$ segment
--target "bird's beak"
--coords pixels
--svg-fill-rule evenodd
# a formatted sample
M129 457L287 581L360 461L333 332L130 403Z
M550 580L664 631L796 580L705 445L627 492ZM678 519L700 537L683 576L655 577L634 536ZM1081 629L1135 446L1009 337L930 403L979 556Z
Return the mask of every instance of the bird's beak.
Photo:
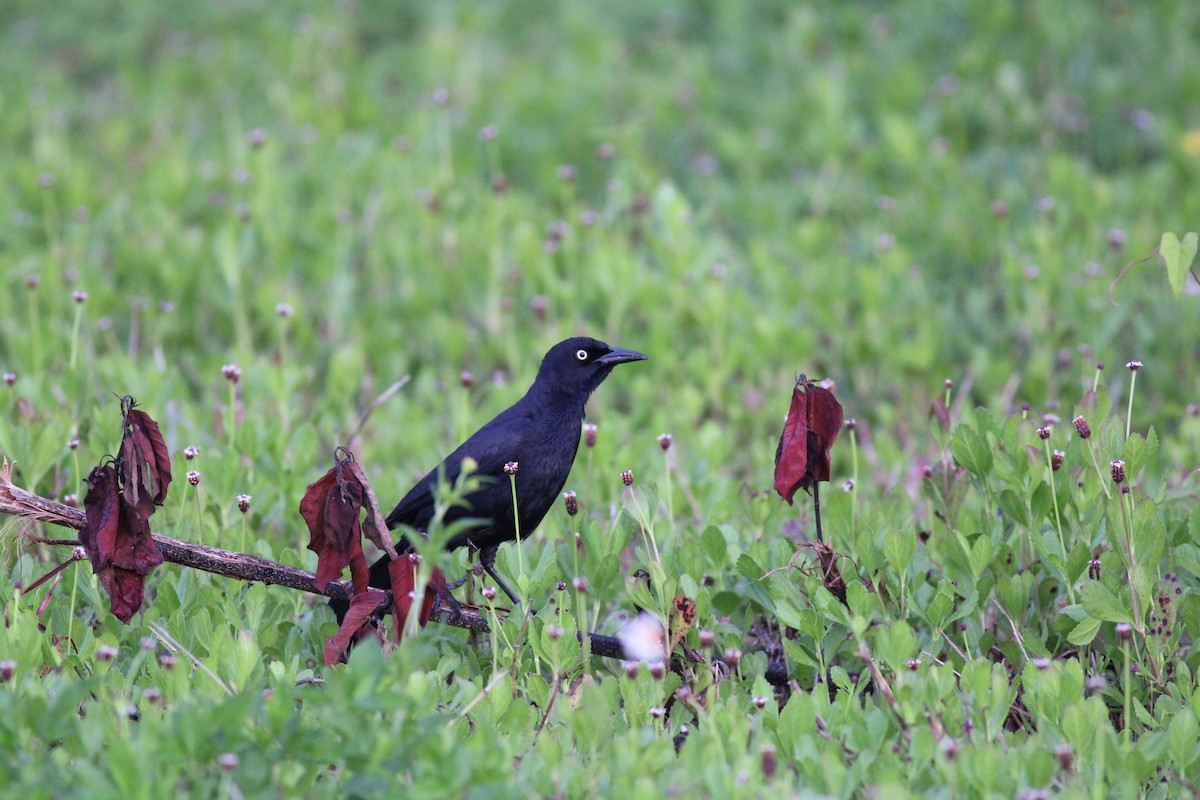
M647 360L648 356L636 351L614 348L612 351L596 359L596 363L607 366L614 366L621 363L643 360Z

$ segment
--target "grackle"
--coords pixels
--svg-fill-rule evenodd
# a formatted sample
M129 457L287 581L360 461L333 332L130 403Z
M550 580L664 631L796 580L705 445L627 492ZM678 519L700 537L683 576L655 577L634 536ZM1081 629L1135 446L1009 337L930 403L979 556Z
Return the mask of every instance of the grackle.
M439 478L452 483L459 477L464 459L470 457L477 464L474 474L484 479L482 485L464 498L468 506L450 508L442 524L468 518L477 522L448 541L447 550L466 546L479 551L479 563L515 605L521 601L494 569L499 545L517 538L514 522L512 488L504 466L516 461L516 501L522 538L532 534L556 500L566 482L579 445L586 401L617 364L647 359L642 353L612 347L593 338L570 338L553 346L543 358L535 380L524 396L469 437L410 490L387 517L389 528L406 525L423 532L434 515L434 490ZM370 585L382 588L390 587L386 554L370 568ZM349 604L333 599L330 603L340 624ZM397 549L406 549L402 541Z

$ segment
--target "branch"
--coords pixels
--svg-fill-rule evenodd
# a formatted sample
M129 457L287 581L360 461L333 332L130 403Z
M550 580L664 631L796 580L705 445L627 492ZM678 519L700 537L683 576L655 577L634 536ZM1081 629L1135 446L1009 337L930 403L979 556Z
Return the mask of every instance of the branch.
M258 557L154 534L153 539L167 562L235 579L285 587L313 594L349 601L353 593L351 582L343 580L330 581L323 592L316 589L314 573ZM21 517L78 530L82 529L87 519L84 511L40 496L14 485L11 480L11 463L6 460L0 466L0 513ZM440 606L432 611L430 621L483 633L489 632L488 621L477 609L463 605L459 614ZM628 660L620 639L589 632L591 652L598 656ZM774 663L768 666L765 677L771 684L782 685L788 681L785 665ZM49 539L26 534L32 541L61 546L79 546L78 539ZM386 598L375 611L379 614L390 612L392 605L391 591L383 590Z
M353 591L350 581L329 581L324 592L316 590L314 573L258 557L153 534L153 538L165 561L235 579L285 587L299 591L350 601ZM47 499L14 485L11 480L11 465L6 461L0 467L0 513L21 517L78 530L84 526L86 517L82 510ZM470 606L463 606L459 615L446 608L436 608L430 616L431 621L484 633L489 631L488 620ZM627 658L619 639L594 633L589 635L592 653L600 656L623 659ZM40 543L64 546L79 546L78 539L48 539L27 534L30 539ZM377 610L379 614L389 611L392 603L390 591L385 591L387 598Z

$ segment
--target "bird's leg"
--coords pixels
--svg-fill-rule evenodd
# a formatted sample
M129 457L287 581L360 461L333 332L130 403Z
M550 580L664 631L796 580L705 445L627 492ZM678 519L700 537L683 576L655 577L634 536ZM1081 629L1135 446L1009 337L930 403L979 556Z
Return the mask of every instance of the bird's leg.
M518 605L521 603L520 599L498 574L495 569L495 562L498 551L498 546L492 546L479 549L479 563L502 591L504 591L514 605Z
M449 589L456 589L463 585L472 575L479 575L483 573L483 570L481 566L477 564L471 564L468 567L463 577L447 585Z
M816 522L817 538L819 543L823 543L823 536L821 522L819 499L819 482L813 481L812 492L814 503L814 511Z

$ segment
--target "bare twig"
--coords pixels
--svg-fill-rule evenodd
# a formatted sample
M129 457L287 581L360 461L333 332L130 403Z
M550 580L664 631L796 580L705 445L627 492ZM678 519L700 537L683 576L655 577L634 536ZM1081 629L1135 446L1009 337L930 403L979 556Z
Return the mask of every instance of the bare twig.
M389 398L410 381L410 375L405 375L390 386L373 401L360 415L350 436L345 438L345 441L350 441L357 438L366 424L370 417L377 408L386 402Z
M1160 249L1157 245L1148 255L1142 258L1132 260L1125 265L1111 284L1108 291L1108 296L1111 304L1115 306L1120 305L1115 300L1114 295L1115 289L1118 283L1132 266L1149 261L1160 253Z
M865 643L860 643L858 656L866 662L870 669L874 686L886 702L893 714L906 739L911 740L912 733L906 720L901 712L889 683L873 658Z

